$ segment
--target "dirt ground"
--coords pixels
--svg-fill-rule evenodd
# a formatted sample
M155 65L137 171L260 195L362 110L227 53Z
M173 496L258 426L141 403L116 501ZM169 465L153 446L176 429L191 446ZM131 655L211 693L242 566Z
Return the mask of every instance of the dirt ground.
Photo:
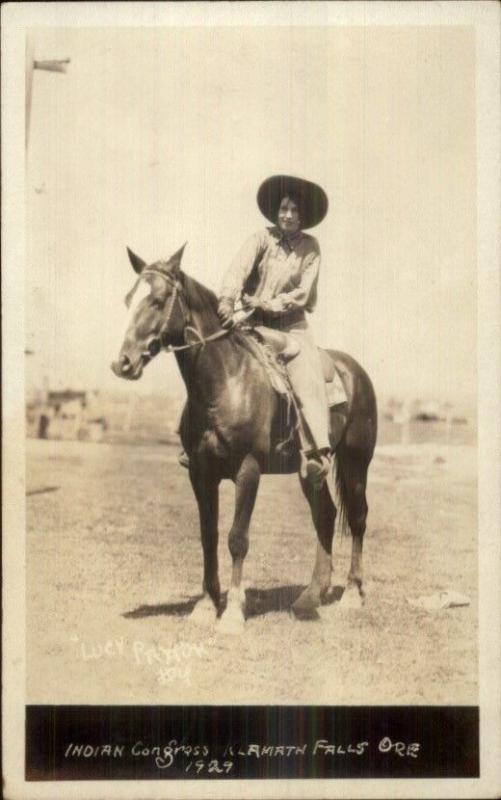
M477 702L477 578L476 455L474 447L431 444L384 446L378 449L369 474L369 514L364 555L367 601L363 610L341 610L338 601L348 573L351 539L335 537L333 595L318 621L295 621L289 607L311 575L316 544L313 527L295 476L263 477L251 529L251 544L245 570L248 616L243 636L236 638L197 628L187 616L200 592L202 559L196 507L186 472L177 466L177 449L163 445L134 446L27 440L27 701L37 703L397 704L468 704ZM434 612L413 609L405 600L449 589L468 595L471 605ZM227 589L231 568L226 542L232 511L233 485L224 483L221 494L220 576Z

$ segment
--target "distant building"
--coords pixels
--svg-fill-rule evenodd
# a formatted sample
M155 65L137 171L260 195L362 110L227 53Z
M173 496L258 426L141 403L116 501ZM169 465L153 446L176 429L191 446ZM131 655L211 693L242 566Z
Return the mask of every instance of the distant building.
M440 412L440 403L435 400L427 400L419 403L414 414L414 419L421 421L440 421L444 419Z
M48 391L43 401L34 401L27 403L27 435L37 438L54 439L77 439L95 441L102 441L107 425L106 420L98 411L95 400L96 393L68 389L57 391Z
M386 404L384 411L384 417L388 420L400 425L404 425L408 424L411 418L411 412L409 400L402 399L390 398Z

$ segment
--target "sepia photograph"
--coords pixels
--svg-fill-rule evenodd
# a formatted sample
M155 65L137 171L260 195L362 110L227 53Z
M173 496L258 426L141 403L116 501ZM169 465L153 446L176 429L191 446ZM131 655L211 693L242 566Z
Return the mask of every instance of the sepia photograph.
M9 154L21 242L8 249L2 272L19 270L14 283L3 284L3 309L13 326L4 330L4 425L20 437L4 440L4 467L22 488L16 555L3 561L20 601L6 600L7 632L23 631L15 646L23 672L18 674L25 788L5 796L22 797L60 787L67 797L111 796L98 781L120 781L123 797L226 796L388 797L388 784L364 790L349 778L409 779L397 796L411 796L418 778L469 779L437 796L476 797L492 762L480 759L479 709L496 664L483 656L488 628L493 655L499 644L499 571L483 580L499 513L499 426L492 428L499 388L499 346L495 300L485 312L485 281L499 288L499 264L482 267L493 230L482 227L492 213L481 192L500 164L481 145L494 123L479 117L486 96L496 95L500 68L484 92L481 38L500 23L496 3L457 3L450 14L422 3L285 3L118 3L115 22L108 3L50 4L30 3L18 19L10 5L6 31L12 38L6 78L17 81L3 159ZM492 701L493 740L499 745L499 692ZM487 348L492 348L491 391L484 397ZM15 488L4 496L4 525L11 520ZM499 124L499 99L491 116Z

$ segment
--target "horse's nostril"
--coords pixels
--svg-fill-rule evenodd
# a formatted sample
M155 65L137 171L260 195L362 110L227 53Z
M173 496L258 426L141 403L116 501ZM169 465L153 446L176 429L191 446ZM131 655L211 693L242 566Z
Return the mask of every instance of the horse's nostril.
M128 357L124 355L120 360L120 368L122 372L124 374L128 372L131 368L131 363Z

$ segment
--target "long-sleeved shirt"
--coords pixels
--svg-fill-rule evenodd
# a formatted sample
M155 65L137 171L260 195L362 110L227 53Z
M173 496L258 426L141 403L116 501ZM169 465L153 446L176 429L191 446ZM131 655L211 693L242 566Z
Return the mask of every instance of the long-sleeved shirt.
M263 309L270 314L283 314L289 311L313 311L317 300L317 287L320 262L320 252L317 239L301 231L290 237L285 237L277 227L270 227L256 233L247 240L230 265L223 278L220 297L230 298L235 301L239 300L244 292L248 292L248 282L252 277L253 293L261 302Z

